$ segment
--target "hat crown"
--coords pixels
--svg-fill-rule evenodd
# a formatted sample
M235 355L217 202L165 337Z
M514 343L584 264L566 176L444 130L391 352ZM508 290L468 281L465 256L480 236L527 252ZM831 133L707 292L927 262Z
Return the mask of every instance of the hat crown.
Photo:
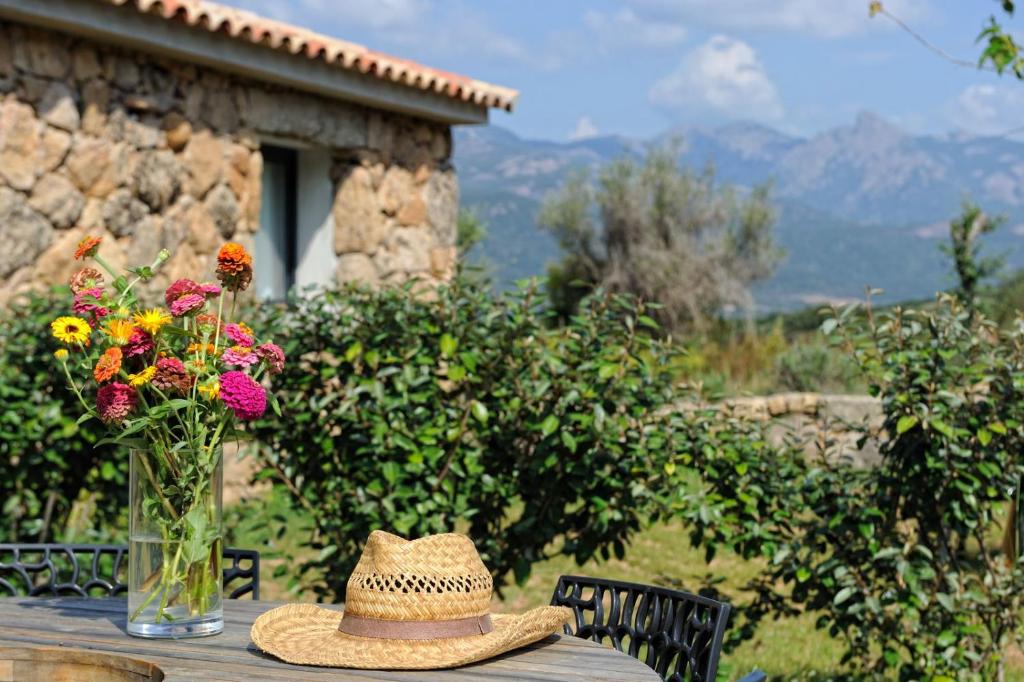
M347 583L346 613L365 617L403 621L449 620L481 616L489 612L493 582L472 541L467 536L456 534L441 534L410 541L383 531L374 531L370 536L357 565Z

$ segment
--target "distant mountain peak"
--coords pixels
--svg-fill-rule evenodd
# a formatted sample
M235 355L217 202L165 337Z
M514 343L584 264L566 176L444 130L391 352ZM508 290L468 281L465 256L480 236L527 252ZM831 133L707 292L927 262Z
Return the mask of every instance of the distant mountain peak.
M882 136L890 138L907 136L906 132L880 115L869 111L861 111L857 115L854 123L852 127L853 132L859 136L868 136L875 137Z

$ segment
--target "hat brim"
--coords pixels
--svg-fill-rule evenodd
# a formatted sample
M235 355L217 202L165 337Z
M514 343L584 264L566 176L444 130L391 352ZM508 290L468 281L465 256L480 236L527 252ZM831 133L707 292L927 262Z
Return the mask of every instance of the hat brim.
M493 630L489 633L453 638L418 640L403 640L359 637L338 631L343 612L308 604L292 604L275 608L259 616L251 629L251 639L259 649L291 664L383 670L405 670L453 668L484 660L527 645L560 631L572 617L572 611L564 607L540 607L518 615L492 614Z

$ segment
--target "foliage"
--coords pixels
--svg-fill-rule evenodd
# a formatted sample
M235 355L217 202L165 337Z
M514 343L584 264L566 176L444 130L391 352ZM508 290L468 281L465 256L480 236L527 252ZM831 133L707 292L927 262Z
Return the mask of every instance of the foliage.
M966 304L969 310L973 312L978 305L981 285L997 273L1003 266L1003 258L981 256L981 237L994 231L1005 222L1005 218L1001 217L992 218L983 212L976 204L965 202L961 215L950 222L950 244L940 246L941 250L951 258L959 284L957 293Z
M978 36L977 42L986 43L979 59L979 66L990 64L995 71L1001 75L1009 69L1018 79L1024 78L1024 57L1021 53L1021 46L1016 41L1012 34L1005 31L995 16L991 16L988 23ZM1004 12L1012 17L1015 9L1015 0L998 0Z
M776 357L774 366L776 389L805 392L817 392L832 391L851 392L861 388L860 375L856 366L846 355L827 345L810 338L804 338L790 346Z
M73 395L67 391L65 378L54 370L55 341L42 331L58 311L67 293L66 287L47 295L28 294L12 303L0 314L0 399L5 407L0 414L0 463L0 536L8 541L84 541L80 533L93 523L113 526L126 500L128 458L116 458L111 447L96 444L104 436L98 422L76 423L78 405ZM94 519L80 518L80 512L92 508ZM80 501L74 516L72 512L75 501Z
M474 210L468 208L464 208L459 211L457 222L457 231L456 244L460 257L464 257L487 236L487 227Z
M669 330L687 326L703 329L729 306L749 310L753 307L748 285L770 275L781 254L772 237L773 214L767 186L760 186L742 196L732 187L718 187L712 169L698 175L678 167L676 145L651 149L642 165L627 157L602 168L595 187L583 173L572 177L560 191L546 199L538 222L555 235L564 253L563 261L549 270L549 291L553 306L564 316L575 310L580 298L595 287L632 294L664 305L655 315Z
M412 286L375 292L349 287L298 300L264 323L278 328L291 362L280 378L283 416L258 423L255 435L266 447L259 450L262 474L290 490L295 505L304 507L316 526L308 542L319 553L303 567L305 579L321 598L343 600L346 579L369 531L382 527L410 537L459 529L474 538L499 587L510 575L525 581L533 563L559 552L582 562L596 555L622 554L664 485L664 460L674 437L663 409L672 398L672 347L649 336L656 329L647 306L626 297L594 294L562 328L552 328L535 286L497 297L471 281L458 279L425 296Z
M825 321L825 330L850 351L869 382L871 392L881 398L885 421L879 447L884 461L877 468L861 470L824 458L786 490L793 526L783 529L784 543L773 537L760 548L773 561L760 593L765 600L779 598L769 583L787 582L794 602L820 614L819 625L846 639L848 659L861 671L899 670L901 679L995 679L1003 673L1003 651L1018 633L1024 575L1020 565L990 549L986 541L998 531L997 510L1010 500L1024 470L1018 455L1024 435L1024 327L1003 331L987 319L972 316L955 297L943 296L934 309L908 312L897 308L877 318L870 307L859 317L852 307Z

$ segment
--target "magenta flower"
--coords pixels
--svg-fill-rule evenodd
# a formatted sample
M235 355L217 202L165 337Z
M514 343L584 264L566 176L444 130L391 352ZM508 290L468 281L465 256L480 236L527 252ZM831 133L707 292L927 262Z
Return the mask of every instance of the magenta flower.
M122 421L134 410L138 402L138 397L134 388L122 383L114 382L102 386L98 389L96 401L97 411L101 420L108 424Z
M205 304L205 298L200 294L186 294L173 301L170 305L171 314L176 317L182 317L189 314L197 312L203 308Z
M237 418L244 420L256 419L262 416L266 408L266 393L262 386L242 371L228 371L220 376L220 398L234 413Z
M257 364L260 357L249 348L240 346L234 346L224 350L221 355L221 360L224 364L229 365L243 367L249 367Z
M189 279L179 279L172 283L165 291L165 298L166 304L170 307L177 300L184 296L193 294L204 295L201 285Z
M285 362L285 355L282 349L274 343L266 343L258 346L254 350L256 355L266 362L270 373L273 374L278 374L283 371Z
M130 357L144 355L152 352L154 348L154 344L151 336L143 330L136 328L126 345L122 347L122 352L125 357Z
M209 283L200 284L201 293L208 299L218 297L221 293L221 287L215 284Z
M103 290L99 288L84 289L75 294L72 306L72 310L79 315L86 315L93 314L96 320L109 314L109 309L99 303L103 295Z
M224 326L224 332L227 337L237 345L245 347L251 347L254 343L254 338L243 329L239 324L231 323Z

